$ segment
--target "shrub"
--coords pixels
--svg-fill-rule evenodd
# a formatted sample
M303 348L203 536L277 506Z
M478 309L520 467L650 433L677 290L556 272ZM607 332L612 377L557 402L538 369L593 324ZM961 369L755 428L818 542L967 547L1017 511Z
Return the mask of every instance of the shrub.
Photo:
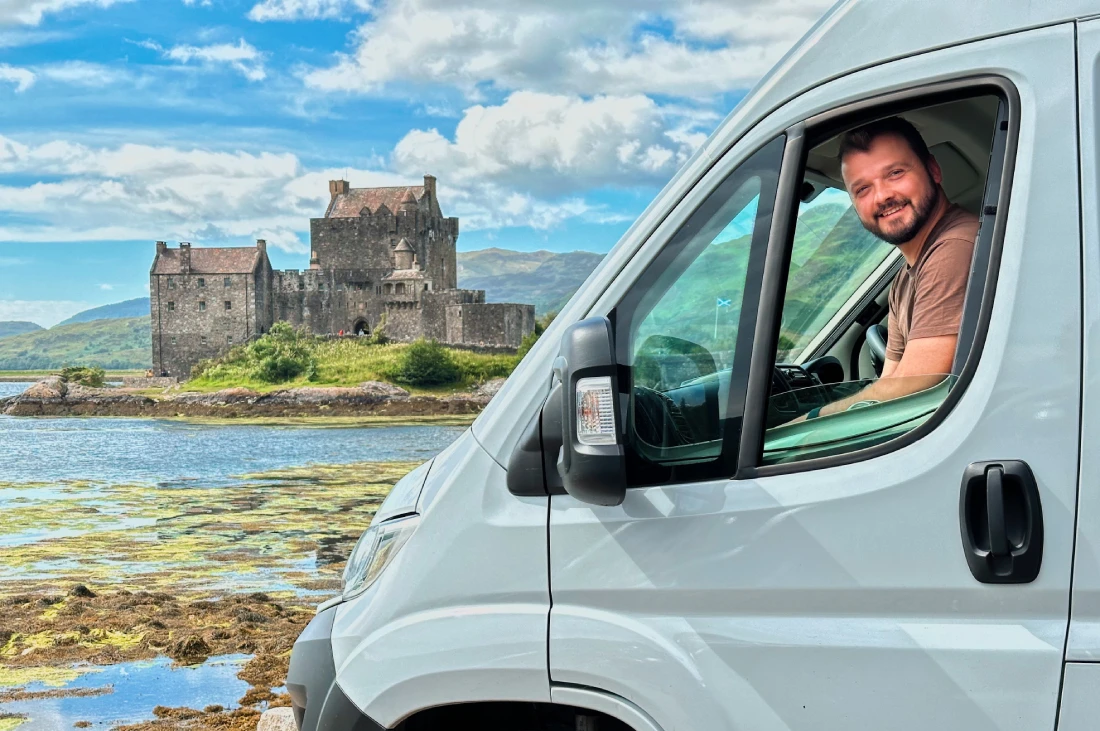
M311 379L316 376L316 363L311 348L313 337L304 329L296 329L287 322L278 322L273 325L268 333L248 345L242 353L231 353L237 359L245 358L251 362L254 376L259 380L269 383L282 383L304 375Z
M66 381L90 387L102 387L104 384L105 373L104 369L96 367L64 367L61 372L61 378Z
M447 384L457 381L461 374L449 351L436 341L420 339L408 346L402 354L390 376L395 382L416 386L426 386Z
M386 333L386 315L383 313L378 323L368 339L368 344L373 345L385 345L390 344L391 340Z

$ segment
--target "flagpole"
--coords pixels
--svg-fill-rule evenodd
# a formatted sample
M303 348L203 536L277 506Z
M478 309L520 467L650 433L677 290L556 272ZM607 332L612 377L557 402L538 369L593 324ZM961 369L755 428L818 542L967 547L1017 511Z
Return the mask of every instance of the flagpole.
M718 318L719 306L716 298L715 314L714 331L714 336L713 338L716 347L718 342L717 338L718 322Z

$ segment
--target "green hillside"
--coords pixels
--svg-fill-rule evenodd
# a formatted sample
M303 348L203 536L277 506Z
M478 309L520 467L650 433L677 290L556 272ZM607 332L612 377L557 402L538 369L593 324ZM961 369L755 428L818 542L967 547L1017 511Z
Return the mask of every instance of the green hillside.
M0 338L43 330L43 328L35 323L23 321L4 321L0 323Z
M151 332L149 316L132 318L99 320L68 325L59 325L51 329L16 335L0 339L0 370L26 370L53 369L68 365L98 366L107 369L147 369L151 363Z
M538 315L560 310L604 256L600 254L580 251L560 254L545 251L531 252L516 252L497 249L458 254L459 287L471 289L485 289L488 302L534 303Z
M130 318L149 316L150 312L150 298L144 297L106 305L83 311L60 323L60 325L68 325L81 322L88 322L96 320Z

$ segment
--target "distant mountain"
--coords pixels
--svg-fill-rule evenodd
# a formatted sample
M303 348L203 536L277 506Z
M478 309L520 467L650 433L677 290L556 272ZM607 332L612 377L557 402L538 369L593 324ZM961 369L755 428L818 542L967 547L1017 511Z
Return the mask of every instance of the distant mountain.
M135 369L148 368L151 363L151 336L150 317L146 316L122 319L106 319L56 326L54 328L0 338L0 370L34 370L59 368L68 365L98 366L108 369Z
M148 317L150 313L150 300L148 296L102 306L83 311L60 323L60 325L67 325L82 322L88 322L96 320L110 319L131 318L144 316Z
M468 289L485 289L488 302L506 302L531 303L535 305L537 314L559 311L603 258L601 254L579 251L559 254L546 251L520 252L497 249L458 253L457 257L459 286Z
M39 331L45 329L35 323L24 321L0 321L0 338L31 332Z

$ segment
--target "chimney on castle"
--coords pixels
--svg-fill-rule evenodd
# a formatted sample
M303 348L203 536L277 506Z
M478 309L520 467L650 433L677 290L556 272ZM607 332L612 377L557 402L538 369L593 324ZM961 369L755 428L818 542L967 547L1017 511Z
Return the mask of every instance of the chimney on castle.
M436 177L425 173L424 178L424 186L425 192L431 196L431 199L435 200L436 192Z
M164 241L156 241L156 251L158 255L165 252L167 248L167 243Z
M188 242L180 242L180 251L181 269L182 273L190 273L191 267L191 244Z
M350 182L343 180L334 180L330 182L330 195L333 197L340 195L349 193L350 189Z
M266 253L267 249L267 243L265 239L257 239L256 244L256 248L261 251Z

